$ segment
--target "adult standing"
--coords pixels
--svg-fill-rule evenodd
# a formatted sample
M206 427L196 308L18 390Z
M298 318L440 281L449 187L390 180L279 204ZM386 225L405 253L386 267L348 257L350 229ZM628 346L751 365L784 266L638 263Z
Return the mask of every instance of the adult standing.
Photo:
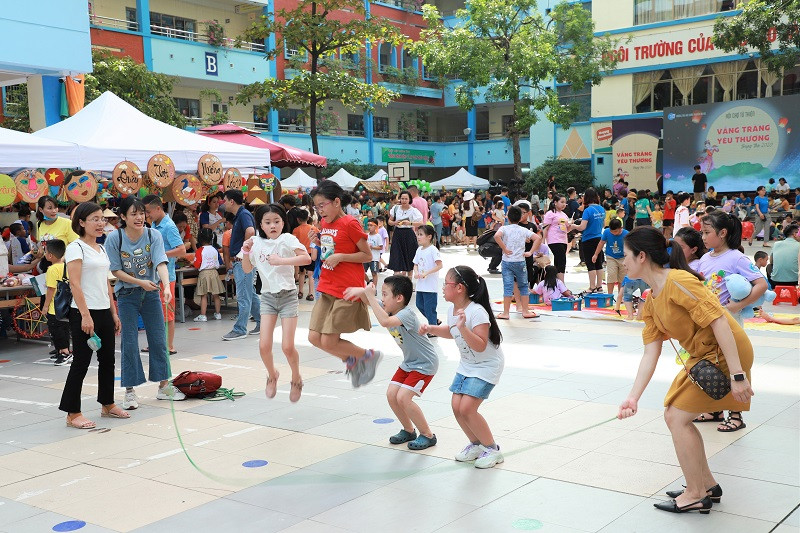
M547 179L547 184L546 184L548 192L549 191L555 193L556 191L555 177L554 175L550 175Z
M595 251L601 239L605 217L605 212L599 204L599 197L595 189L590 187L585 191L583 199L584 208L580 224L572 224L571 229L582 232L580 248L581 259L586 265L588 272L590 292L602 292L602 281L604 256L602 250L593 261Z
M776 242L770 255L771 270L768 274L769 280L772 285L788 285L797 286L800 279L798 276L798 265L800 261L800 235L797 224L789 224L783 231L785 238L783 241Z
M469 251L470 245L474 246L477 252L477 246L476 242L478 233L478 225L473 215L479 214L477 202L474 199L474 194L470 191L465 191L463 197L462 209L463 215L463 223L465 228L466 242L466 250Z
M240 190L230 189L225 192L225 211L235 215L229 248L229 252L233 266L233 272L237 298L238 310L238 316L232 330L221 338L227 341L244 338L248 335L247 322L251 315L256 319L256 327L248 333L252 335L260 335L260 301L254 297L253 271L246 273L243 268L241 259L237 257L244 242L255 235L255 223L253 215L247 210L243 208L243 194Z
M756 236L763 229L763 247L770 247L769 242L771 238L771 216L769 212L769 200L766 195L766 189L764 185L757 188L757 195L754 200L755 217L755 228L754 232Z
M213 244L216 248L220 248L222 244L222 239L225 229L225 218L219 209L221 198L221 194L215 194L205 199L199 219L200 228L209 229L213 232L214 238Z
M511 205L511 201L508 195L509 191L508 187L504 186L501 189L500 197L503 203L504 214L505 213L507 214L508 210ZM465 195L466 197L466 192Z
M436 201L431 204L430 211L430 219L436 232L437 237L437 241L441 246L443 223L441 215L443 210L446 208L444 204L445 193L441 192L436 195Z
M152 228L158 231L161 235L168 260L169 288L169 294L174 296L176 279L175 268L176 257L183 257L186 253L186 248L179 230L171 218L165 213L161 199L156 195L148 195L143 200L147 219L151 224ZM167 302L165 297L162 301L163 314L166 319L168 328L168 348L170 355L178 352L174 349L175 317L174 300ZM150 350L146 347L144 353Z
M58 207L56 199L50 196L44 196L39 198L37 205L36 217L38 221L37 230L38 241L45 244L47 240L60 239L67 245L78 239L78 235L72 230L71 222L69 218L60 217L58 213Z
M704 200L708 181L706 174L701 171L701 165L694 165L694 173L692 177L694 200L696 201L700 201Z
M426 200L419 195L419 190L417 186L413 185L407 188L407 189L411 196L411 205L421 214L423 223L427 222L429 217L429 210L428 205Z
M388 266L396 275L406 275L413 270L413 259L418 246L415 229L424 223L423 217L419 210L411 205L412 199L410 191L406 190L399 194L399 204L394 206L390 213L389 224L395 228L394 234L390 249L390 260Z
M101 416L115 418L129 418L129 414L114 403L115 347L115 334L120 331L121 324L115 307L112 303L112 289L108 278L110 262L102 246L95 241L102 235L105 222L101 206L92 202L86 202L78 205L73 214L72 229L80 238L67 246L64 258L73 298L69 318L73 347L73 360L64 387L59 408L67 413L66 425L79 429L92 429L96 424L81 414L81 395L83 382L92 358L92 349L87 342L99 340L101 345L97 348L98 372L98 387L97 400L101 405Z
M545 216L542 223L545 239L553 255L553 262L557 272L557 277L563 282L565 277L567 245L568 241L568 228L571 220L563 213L567 203L565 197L560 194L554 194L553 199Z
M145 227L146 210L144 204L134 196L128 196L121 201L119 208L121 227L107 236L106 246L111 271L117 279L114 289L116 295L122 327L121 344L121 385L126 388L123 409L130 410L138 408L138 399L133 388L146 382L139 351L138 334L138 316L142 317L149 348L149 361L148 368L149 380L160 382L156 398L162 400L185 400L185 395L168 383L170 378L162 299L168 306L173 300L163 239L158 231ZM159 299L159 279L164 295Z

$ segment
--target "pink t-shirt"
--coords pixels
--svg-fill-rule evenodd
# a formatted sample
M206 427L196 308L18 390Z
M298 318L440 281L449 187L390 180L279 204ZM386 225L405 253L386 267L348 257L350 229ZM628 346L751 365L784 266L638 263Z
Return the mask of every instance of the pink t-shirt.
M429 210L427 202L424 198L418 196L411 201L411 205L414 207L422 214L424 222L427 222L429 217Z
M534 293L541 295L545 304L550 304L552 300L560 298L564 292L568 290L564 283L558 278L555 288L551 289L545 286L545 281L539 282L534 288Z
M569 219L563 211L548 211L545 215L543 221L543 225L548 226L547 233L547 242L552 244L557 243L567 244L567 233L564 229L569 222Z

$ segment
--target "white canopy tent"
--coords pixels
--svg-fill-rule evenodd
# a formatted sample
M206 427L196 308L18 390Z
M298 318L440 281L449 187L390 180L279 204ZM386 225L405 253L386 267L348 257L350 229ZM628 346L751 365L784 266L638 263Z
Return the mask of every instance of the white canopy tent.
M317 186L317 180L311 177L302 170L299 167L291 176L285 179L281 180L281 186L284 188L297 188L302 187L307 188L311 187L312 188Z
M478 177L471 174L462 167L453 175L430 184L433 189L442 189L440 188L455 189L459 188L466 189L488 189L490 185L489 181Z
M385 180L387 176L387 172L382 169L379 169L374 175L366 180L364 181L372 182Z
M343 168L340 168L338 171L328 178L328 179L337 183L344 189L348 190L352 189L359 184L361 180L351 174Z
M171 157L177 171L196 171L200 157L208 153L216 155L221 161L223 167L251 168L266 167L270 165L270 150L239 145L196 134L161 122L144 114L112 93L107 91L72 117L34 133L36 138L61 141L76 144L79 154L77 166L87 170L111 170L122 160L131 160L145 171L149 159L159 152Z
M43 167L79 167L79 148L74 144L55 140L39 138L30 134L4 128L0 128L0 168Z

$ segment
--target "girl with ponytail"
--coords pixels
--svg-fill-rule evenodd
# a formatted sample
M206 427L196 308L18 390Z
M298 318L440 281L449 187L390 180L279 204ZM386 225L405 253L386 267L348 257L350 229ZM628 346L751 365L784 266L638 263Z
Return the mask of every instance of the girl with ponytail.
M470 442L464 449L455 456L456 461L468 462L475 461L476 468L491 468L504 460L486 420L477 410L498 382L504 368L504 357L500 346L502 336L491 308L486 282L468 266L458 266L449 270L445 278L443 293L445 300L450 303L446 324L436 325L423 324L419 329L420 335L430 333L443 338L454 339L459 349L461 357L456 375L450 389L453 393L452 406L455 417Z
M689 379L688 370L680 369L666 395L664 418L671 433L676 453L686 481L686 489L665 492L672 500L656 503L656 509L674 513L697 511L707 515L715 502L720 502L722 492L708 466L702 436L692 423L699 414L727 410L748 411L753 392L749 380L753 357L752 345L741 326L726 311L720 302L702 283L702 276L687 267L685 254L679 245L673 245L671 254L667 254L667 244L661 233L653 227L639 226L626 235L624 261L629 277L644 280L652 289L651 296L645 300L642 316L645 325L642 333L644 352L632 390L619 407L618 418L623 419L636 415L639 400L655 371L664 340L674 338L690 354L684 366L689 369L702 360L715 364L726 376L730 375L731 391L719 400L713 399Z

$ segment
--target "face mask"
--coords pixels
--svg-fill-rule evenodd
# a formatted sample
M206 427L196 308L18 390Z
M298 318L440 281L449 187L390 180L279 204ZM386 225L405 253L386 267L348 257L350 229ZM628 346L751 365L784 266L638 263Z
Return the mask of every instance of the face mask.
M48 217L48 216L43 214L43 219L46 221L54 221L58 218L56 217Z

